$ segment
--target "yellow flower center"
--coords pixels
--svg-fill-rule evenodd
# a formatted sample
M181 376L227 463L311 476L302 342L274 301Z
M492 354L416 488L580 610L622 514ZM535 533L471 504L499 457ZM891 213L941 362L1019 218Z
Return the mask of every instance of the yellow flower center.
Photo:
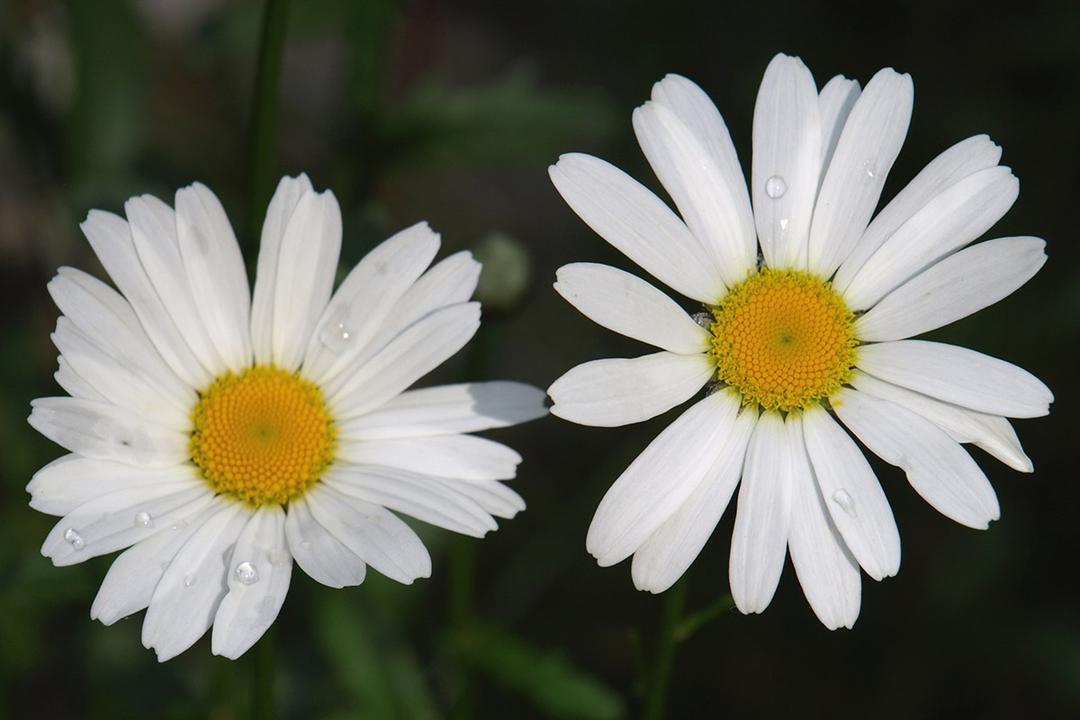
M745 404L755 403L767 410L791 411L806 408L828 397L850 379L855 361L854 315L829 283L805 272L765 268L731 289L713 310L711 353L716 361L718 379L740 392Z
M227 371L202 392L193 412L194 429L190 441L191 459L216 493L229 495L252 506L285 503L301 494L317 481L333 459L336 430L319 388L295 374L270 366L255 366L238 375Z

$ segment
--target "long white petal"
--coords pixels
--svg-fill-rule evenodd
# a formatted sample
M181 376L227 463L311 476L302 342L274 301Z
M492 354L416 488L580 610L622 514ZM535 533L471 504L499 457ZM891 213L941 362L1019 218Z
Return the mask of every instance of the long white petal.
M999 166L975 172L937 195L899 227L863 265L843 292L846 303L852 310L863 310L872 306L885 295L920 271L979 237L991 227L1006 213L1018 196L1019 184L1008 168Z
M119 491L175 482L193 478L194 470L188 464L155 469L112 461L94 459L75 454L67 454L51 462L36 472L25 489L31 494L30 506L40 512L55 515L66 515L78 507L99 497Z
M111 402L89 382L75 371L62 355L57 358L58 368L54 374L54 378L59 386L72 397L99 402Z
M843 260L848 256L862 235L876 206L886 179L907 134L913 103L913 88L910 76L898 74L893 69L882 69L873 77L859 96L850 113L824 176L815 207L809 238L809 271L824 277L830 277Z
M757 95L753 121L753 153L751 179L751 194L757 231L765 261L769 266L778 268L805 267L807 241L821 173L822 149L822 129L817 90L811 73L800 59L780 54L774 57L767 68Z
M338 588L360 585L366 577L366 565L362 559L348 548L314 518L304 497L291 500L288 508L285 529L290 551L300 568L318 582L329 587Z
M653 170L675 203L683 219L701 246L708 261L710 274L717 284L733 285L741 281L755 265L756 252L752 225L744 224L743 212L746 194L741 177L734 179L720 169L707 148L670 108L655 102L647 102L633 112L633 126L639 143ZM736 184L733 189L728 182L733 180Z
M703 248L683 222L658 198L649 190L620 170L600 159L582 154L565 154L548 171L557 190L574 212L605 240L667 286L692 299L715 304L723 296L725 289L710 270L712 265Z
M791 491L791 513L788 546L793 566L807 600L818 619L830 630L842 627L851 628L858 617L861 601L861 582L859 566L845 544L830 516L814 475L800 430L793 456ZM790 414L786 421L790 425L800 425L802 419Z
M945 325L974 313L1008 296L1034 276L1046 261L1044 240L1032 237L1011 237L986 241L960 251L940 261L891 292L856 321L855 332L862 341L878 341L904 339Z
M662 523L674 514L706 476L716 460L717 449L731 432L739 406L738 397L727 391L719 391L694 404L654 439L613 484L600 503L588 530L585 546L602 567L618 563L635 552Z
M621 334L672 352L682 354L702 353L709 347L709 333L694 321L677 303L647 282L625 272L606 265L590 263L575 263L559 268L554 289L582 313L597 323Z
M663 351L632 359L604 359L587 362L573 368L555 381L547 391L554 403L550 410L553 415L581 424L608 427L640 422L665 412L693 396L710 380L714 372L713 362L708 355L681 355Z
M856 366L875 377L943 401L988 414L1022 418L1046 415L1054 398L1049 388L1029 372L1002 360L965 348L946 344L917 340L904 340L860 346Z
M822 132L822 180L829 166L834 152L851 110L859 96L861 91L859 82L837 75L830 79L819 93L818 100Z
M501 518L510 519L527 507L523 498L506 484L500 481L469 481L449 478L437 477L430 479L448 488L457 494L472 500L492 516Z
M211 644L213 654L235 659L248 650L264 633L277 617L289 588L293 564L285 536L285 511L279 506L270 505L262 507L254 513L239 536L232 551L227 576L228 592L221 602L214 619Z
M1000 512L996 495L988 480L968 453L955 441L931 422L902 407L857 391L843 389L833 397L832 405L842 421L869 449L884 460L904 470L910 484L927 502L944 515L961 524L978 529L986 529L990 521L998 519Z
M876 580L895 575L899 569L901 552L899 535L890 506L873 471L857 445L823 408L812 408L803 413L803 431L807 450L819 488L831 518L851 553L867 573Z
M517 465L523 460L515 450L489 439L468 435L459 434L429 437L374 440L343 443L339 449L339 458L357 464L385 465L419 473L471 480L509 479L515 477Z
M936 157L875 216L851 253L838 270L833 281L835 287L841 291L846 290L855 274L877 249L906 221L943 190L973 173L997 165L1001 155L1001 148L993 143L987 135L978 135L955 144Z
M761 613L770 603L780 579L786 554L790 516L793 455L802 447L792 436L802 430L796 422L787 427L778 412L766 412L758 419L747 449L744 471L740 487L729 561L729 581L734 602L742 613Z
M721 441L714 463L703 480L677 511L656 530L633 554L632 576L636 588L660 594L669 588L683 575L700 553L727 507L741 476L747 447L757 416L756 409L744 409L739 415L729 435Z

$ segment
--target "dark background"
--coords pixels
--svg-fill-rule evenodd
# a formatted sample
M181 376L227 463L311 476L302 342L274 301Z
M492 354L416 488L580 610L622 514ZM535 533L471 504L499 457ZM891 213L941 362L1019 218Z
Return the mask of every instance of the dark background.
M984 533L955 526L917 498L897 469L876 464L905 541L901 575L879 584L864 577L862 614L853 631L827 632L811 614L789 564L769 611L749 618L725 608L731 511L689 573L688 613L705 620L681 642L671 683L670 717L1076 717L1080 710L1080 617L1077 613L1077 349L1080 324L1077 221L1080 178L1080 5L1071 2L975 3L848 3L371 2L294 2L282 70L276 174L304 172L336 193L343 209L345 269L389 233L425 218L443 235L443 255L468 247L488 262L482 286L486 325L468 350L424 382L500 377L546 385L579 361L647 351L581 318L549 288L558 265L589 259L634 269L571 214L551 187L545 169L563 151L601 155L656 188L632 135L630 113L668 71L691 76L716 100L747 168L754 97L764 67L778 50L802 56L820 85L839 72L864 82L883 65L913 74L917 99L908 139L885 188L887 200L937 153L966 136L989 132L1022 183L1021 199L989 236L1029 234L1047 238L1050 262L1026 287L994 307L932 335L1011 360L1040 376L1057 394L1051 417L1016 423L1037 471L1022 476L973 449L999 493L1003 517ZM261 3L4 0L0 5L0 643L0 715L11 717L242 717L248 712L251 657L234 663L210 656L208 638L164 666L140 646L141 614L109 628L88 621L88 608L111 557L57 570L36 551L54 520L28 509L23 488L35 469L62 453L25 424L31 398L54 394L55 351L47 338L57 316L44 284L62 263L101 272L76 227L91 207L120 212L126 196L149 191L169 200L175 188L199 179L219 193L242 238L248 238L249 112ZM583 428L552 418L494 434L526 456L516 485L530 509L482 542L420 527L433 555L434 577L407 588L373 575L361 588L331 591L297 571L274 631L279 713L294 718L637 717L653 656L661 599L633 589L627 564L600 570L584 550L584 534L597 502L618 474L676 412L623 430Z

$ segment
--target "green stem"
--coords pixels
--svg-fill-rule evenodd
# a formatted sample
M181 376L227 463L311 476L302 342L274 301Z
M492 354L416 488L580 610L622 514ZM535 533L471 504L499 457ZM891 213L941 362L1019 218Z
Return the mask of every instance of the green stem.
M272 720L276 715L275 675L276 665L276 648L274 628L270 627L251 651L253 655L252 670L252 690L251 717L256 720Z
M289 0L267 0L264 8L252 100L249 149L251 168L247 231L244 235L248 251L256 248L255 237L271 195L276 162L275 143L280 69L289 11ZM255 253L249 252L253 258Z
M683 612L687 582L686 574L664 594L662 607L655 667L648 691L643 716L646 720L658 720L663 719L671 673L677 647L676 632Z

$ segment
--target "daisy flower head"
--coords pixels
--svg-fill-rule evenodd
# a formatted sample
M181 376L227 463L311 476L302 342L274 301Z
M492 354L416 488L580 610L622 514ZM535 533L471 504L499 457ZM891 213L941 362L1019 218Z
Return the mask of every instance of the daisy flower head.
M114 561L92 605L91 616L108 624L146 608L141 640L163 661L187 649L212 626L212 652L235 659L251 647L274 621L287 594L294 562L313 579L332 587L358 585L369 567L403 584L431 574L431 559L422 541L396 513L478 538L524 508L523 500L503 483L514 476L521 457L509 447L468 433L527 421L545 414L541 390L515 382L472 383L406 390L462 348L479 328L480 306L470 300L481 266L465 251L431 265L441 239L423 222L400 232L373 249L333 291L342 233L340 209L331 191L316 193L306 175L280 181L264 220L253 295L236 239L220 201L198 183L176 192L175 209L147 194L126 202L125 217L92 210L81 228L117 289L75 268L62 268L48 288L62 314L52 338L60 353L57 381L69 395L35 400L29 424L70 452L36 473L28 486L34 509L62 517L45 540L41 552L60 567L126 548Z
M555 188L593 230L658 280L704 307L695 317L646 280L606 265L578 263L559 268L555 289L594 322L660 349L640 358L595 360L573 368L548 388L556 416L591 426L616 426L647 420L709 390L660 434L612 485L596 511L585 543L602 567L632 557L632 577L637 588L662 593L682 575L700 552L738 487L737 509L729 559L729 580L735 604L745 613L762 612L771 602L788 552L811 609L829 629L854 625L860 606L860 568L877 581L900 568L900 538L887 498L852 435L882 459L903 469L915 491L944 515L969 527L984 528L1000 514L995 492L962 443L972 443L1020 472L1033 470L1007 418L1045 416L1053 396L1044 384L1015 365L961 347L909 338L958 320L1009 295L1035 274L1045 261L1043 239L1004 237L965 247L993 226L1017 199L1018 181L1000 161L1001 149L982 134L946 149L873 217L883 185L907 132L913 97L911 77L883 68L865 86L838 75L818 91L811 73L799 59L778 54L764 73L753 117L753 153L748 190L724 119L700 87L673 74L654 85L651 100L634 111L633 124L641 149L680 214L626 174L594 156L566 154L549 170Z

